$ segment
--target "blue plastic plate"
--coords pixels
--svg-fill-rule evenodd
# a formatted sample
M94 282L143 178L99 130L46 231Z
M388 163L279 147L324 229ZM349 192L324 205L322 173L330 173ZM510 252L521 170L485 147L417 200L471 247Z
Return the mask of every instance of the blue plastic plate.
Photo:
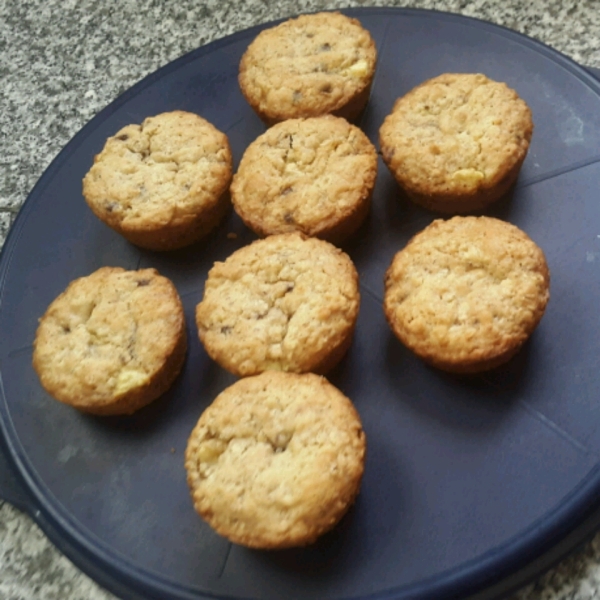
M95 219L82 199L80 182L106 138L125 125L164 111L184 109L204 116L229 135L236 160L264 127L245 102L237 85L237 66L242 53L260 28L248 30L194 51L144 79L98 115L66 146L38 183L20 213L2 253L0 268L0 438L6 458L0 481L3 495L27 510L62 551L105 586L124 598L298 600L465 598L471 594L498 595L518 570L534 561L528 575L548 564L548 548L556 559L592 530L600 493L599 311L600 293L600 83L573 62L541 44L497 26L449 14L399 9L349 9L372 33L381 54L370 102L360 124L373 141L394 100L422 81L443 72L482 72L515 88L532 108L535 124L533 142L513 195L489 212L524 229L546 252L552 275L551 298L545 317L525 348L507 366L478 377L458 379L427 367L405 350L389 331L382 312L383 274L395 252L436 216L405 203L382 163L370 218L347 249L361 275L362 305L353 347L330 379L355 402L368 437L368 455L361 497L337 528L312 547L281 552L259 552L232 545L212 532L194 512L185 480L183 453L188 435L204 408L233 379L208 358L196 337L193 315L209 267L254 238L233 214L203 245L162 255L136 249ZM37 319L71 280L107 265L133 268L153 266L174 281L184 301L191 343L184 372L171 391L153 405L129 418L92 418L56 402L41 389L30 362Z

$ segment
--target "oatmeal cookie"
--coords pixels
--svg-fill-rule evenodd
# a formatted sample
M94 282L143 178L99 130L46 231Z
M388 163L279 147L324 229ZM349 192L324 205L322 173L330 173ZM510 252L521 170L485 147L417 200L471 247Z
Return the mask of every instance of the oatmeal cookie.
M226 213L230 204L228 190L232 174L232 158L227 136L198 115L181 111L174 111L145 119L141 125L128 125L108 139L101 153L95 157L93 166L83 179L83 194L94 215L134 244L151 250L170 250L180 248L196 242L216 227Z
M203 298L196 308L196 320L200 338L208 354L224 368L239 376L247 376L270 370L325 373L339 362L350 345L358 314L360 300L356 268L348 256L330 243L296 233L271 236L235 251L225 262L217 262L208 274Z
M104 267L88 276L73 281L64 292L54 300L40 320L34 343L33 364L42 385L53 397L82 411L102 415L130 414L156 399L170 387L183 366L186 350L186 337L183 307L174 285L154 269L127 271L120 268Z
M377 172L377 152L363 131L341 118L328 115L314 118L287 120L270 128L246 149L231 187L231 195L234 208L245 224L260 236L296 231L338 244L351 235L360 225L368 213Z
M380 145L384 161L401 187L414 202L434 211L449 213L462 213L481 209L507 193L516 180L527 153L533 130L531 110L516 92L503 83L493 81L481 74L443 74L420 85L398 100L380 128Z
M490 217L455 217L447 221L437 220L409 241L406 247L395 256L385 276L384 308L386 317L394 333L410 350L429 363L446 371L467 373L487 370L507 361L518 351L540 322L549 299L549 271L543 252L523 231L508 223Z
M240 380L221 393L202 415L189 439L185 455L187 478L196 511L219 533L235 543L255 548L273 549L310 544L336 524L355 500L363 476L366 444L359 416L348 398L322 377L312 374L300 375L273 371Z
M324 12L315 14L303 15L261 32L249 46L240 63L239 81L242 92L249 103L263 121L269 125L292 118L317 116L330 113L351 120L356 119L367 103L376 65L377 54L375 45L368 31L363 28L358 20L333 12Z

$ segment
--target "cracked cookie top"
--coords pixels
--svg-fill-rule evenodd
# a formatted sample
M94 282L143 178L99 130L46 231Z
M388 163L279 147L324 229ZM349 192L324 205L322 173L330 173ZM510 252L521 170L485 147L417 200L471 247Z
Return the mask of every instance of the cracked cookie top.
M368 31L363 28L358 20L347 17L339 13L326 12L301 16L261 32L249 46L240 63L239 81L242 92L250 104L263 120L272 123L291 118L316 116L331 113L353 119L366 104L375 69L377 55L375 45Z
M462 198L467 210L471 210L470 198L483 194L494 200L496 191L506 192L505 178L515 179L528 150L533 128L531 112L526 103L515 92L503 83L493 81L481 74L443 74L420 85L396 101L391 114L387 116L380 130L380 142L383 158L399 183L413 199L425 196L438 201L432 208L444 211L444 201L449 202L449 211L460 211Z
M34 345L33 364L43 386L56 399L84 411L99 414L123 414L130 413L153 400L168 388L182 367L186 348L185 325L182 305L174 285L154 269L127 271L120 268L104 267L88 276L73 281L64 292L53 301L39 322Z
M294 233L270 236L237 250L224 262L217 262L208 274L203 298L196 308L196 320L200 338L210 356L226 369L239 376L253 375L269 369L294 372L325 372L337 364L350 344L359 309L358 275L350 257L328 242Z
M549 270L542 250L522 231L513 225L490 217L455 217L447 221L437 220L410 240L406 247L396 254L385 276L384 311L393 331L404 344L423 359L442 369L458 372L473 372L488 369L508 360L520 348L541 320L549 297Z
M231 186L232 201L235 209L246 225L262 236L295 231L337 242L351 234L362 222L368 211L377 172L377 157L376 150L364 133L344 119L328 115L322 117L287 120L272 127L254 141L245 151Z
M232 174L232 159L227 137L208 122L197 115L181 111L174 111L145 119L141 125L128 125L108 139L101 153L95 157L94 164L83 180L83 193L89 206L98 217L134 243L155 249L170 249L190 243L212 226L215 215L223 201L227 207L226 195ZM194 235L192 240L188 239L190 227Z
M220 534L237 543L256 548L280 548L309 544L336 524L354 500L358 492L364 468L366 442L359 417L350 400L322 377L312 374L300 375L273 371L240 380L222 392L201 416L189 439L185 456L187 477L196 510Z

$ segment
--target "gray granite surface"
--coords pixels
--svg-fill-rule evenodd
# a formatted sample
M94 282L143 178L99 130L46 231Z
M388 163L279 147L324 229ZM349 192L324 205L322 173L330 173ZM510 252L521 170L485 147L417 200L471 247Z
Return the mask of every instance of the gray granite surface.
M596 0L532 0L524 3L517 0L415 0L406 2L286 0L271 3L266 0L229 1L169 0L123 0L117 3L98 0L0 0L0 244L28 193L62 147L96 113L138 80L179 56L206 43L255 24L308 11L349 6L405 6L449 11L484 19L519 31L550 45L584 65L600 67L600 2ZM0 600L106 600L112 597L74 567L47 540L30 518L0 499ZM514 596L512 600L586 600L600 597L600 535L593 541Z

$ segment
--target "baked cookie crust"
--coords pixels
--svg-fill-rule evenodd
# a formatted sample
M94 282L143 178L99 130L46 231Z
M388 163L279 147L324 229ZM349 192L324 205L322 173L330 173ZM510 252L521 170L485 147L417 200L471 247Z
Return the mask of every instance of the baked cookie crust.
M230 206L228 190L232 174L232 157L227 137L206 120L197 115L182 111L173 111L145 119L141 125L128 125L108 139L101 153L95 157L93 166L83 179L83 196L96 216L132 243L151 250L171 250L189 245L201 239L218 225Z
M355 232L364 220L369 210L377 173L377 152L364 133L344 119L328 115L314 118L287 120L270 128L246 149L232 183L231 196L234 208L247 226L261 236L297 231L338 244Z
M187 478L196 511L221 535L238 544L255 548L272 549L310 544L336 524L352 504L358 494L364 469L366 442L359 417L350 400L322 377L312 374L301 375L277 372L268 372L240 380L222 392L201 416L189 439L185 455Z
M292 233L272 236L255 242L236 251L224 262L217 262L208 274L203 299L196 307L196 321L200 338L209 356L224 368L238 376L249 376L268 370L326 373L339 362L350 345L358 314L360 299L356 269L348 256L328 242Z
M385 276L384 312L391 328L400 341L421 358L436 367L450 372L467 373L487 370L507 361L518 351L537 326L543 315L549 298L549 270L542 250L522 231L513 225L490 217L455 217L447 221L437 220L410 240L406 247L396 254Z
M183 307L174 285L154 269L130 271L114 267L104 267L88 276L75 280L51 304L40 320L34 343L33 364L42 385L53 398L85 412L101 415L130 414L156 399L170 387L183 366L187 346Z
M377 54L373 39L357 20L335 12L322 12L291 19L275 27L262 31L249 46L240 63L239 80L242 93L255 111L266 124L270 125L290 118L311 117L330 113L351 120L357 118L367 103L376 66Z
M431 210L447 213L462 213L482 209L508 192L515 182L527 154L533 130L531 110L516 92L503 83L493 81L481 74L443 74L420 85L398 100L380 128L380 145L384 161L401 187L411 200Z

